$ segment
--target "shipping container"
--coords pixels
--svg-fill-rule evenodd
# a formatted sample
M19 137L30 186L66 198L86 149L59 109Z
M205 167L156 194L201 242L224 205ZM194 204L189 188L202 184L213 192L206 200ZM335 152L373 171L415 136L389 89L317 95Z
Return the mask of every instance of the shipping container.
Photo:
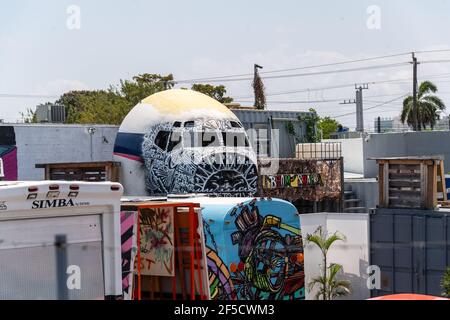
M379 266L381 270L381 288L372 292L374 297L388 294L405 293L411 293L433 295L441 295L440 282L446 269L450 264L450 209L430 210L378 208L370 211L370 243L371 265Z

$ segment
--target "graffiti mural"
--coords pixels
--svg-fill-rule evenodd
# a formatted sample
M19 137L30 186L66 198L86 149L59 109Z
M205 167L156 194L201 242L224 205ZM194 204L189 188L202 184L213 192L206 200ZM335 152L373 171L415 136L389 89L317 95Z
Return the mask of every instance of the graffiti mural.
M121 244L122 266L122 288L124 299L130 299L132 294L133 288L132 286L133 282L133 271L132 267L134 263L135 256L137 251L135 233L136 235L136 219L137 211L122 211L121 214Z
M142 209L140 216L140 226L141 274L146 275L170 277L174 276L174 212L173 208L165 208Z
M263 201L253 200L233 208L227 216L234 221L234 225L230 224L225 230L221 230L204 220L205 237L207 242L207 259L210 284L211 298L219 300L283 300L304 299L304 279L303 246L299 221L295 208L287 202Z
M145 99L130 111L120 127L115 143L114 154L115 160L121 162L122 181L127 195L137 195L164 196L168 194L206 193L221 196L253 196L257 190L257 164L256 155L251 146L245 130L239 120L227 107L210 97L195 91L178 89L159 92Z
M248 196L256 193L257 179L256 164L251 159L248 140L243 128L234 128L229 120L211 120L206 122L198 121L192 121L187 127L175 128L173 123L165 123L154 126L144 137L142 148L144 161L146 168L146 186L151 195L195 193L208 193L239 196Z
M3 164L4 175L3 179L7 181L14 181L18 180L18 172L17 151L15 135L14 127L10 126L0 126L0 159L2 160Z
M288 159L274 159L270 161L276 161L278 170L272 174L262 174L258 180L258 194L265 197L279 198L294 202L300 199L310 201L332 200L336 201L340 201L343 182L343 159L327 160L310 160ZM270 167L272 163L265 161L259 161L259 170L263 171L265 167Z

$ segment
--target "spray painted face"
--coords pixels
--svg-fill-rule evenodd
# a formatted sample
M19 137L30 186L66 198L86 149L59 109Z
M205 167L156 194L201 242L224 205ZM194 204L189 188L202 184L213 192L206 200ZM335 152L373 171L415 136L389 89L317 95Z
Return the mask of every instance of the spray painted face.
M136 106L124 120L117 136L114 153L116 160L121 162L121 180L127 195L148 195L155 196L171 194L206 193L221 196L250 196L255 194L257 187L257 175L256 156L249 142L245 131L238 119L230 110L215 100L202 94L188 90L168 90L151 96Z
M210 120L178 121L170 123L162 123L151 127L144 137L142 145L142 155L146 171L146 187L149 194L154 195L196 193L203 193L232 196L239 196L252 195L256 192L257 178L255 159L246 134L240 123L236 121L214 119Z

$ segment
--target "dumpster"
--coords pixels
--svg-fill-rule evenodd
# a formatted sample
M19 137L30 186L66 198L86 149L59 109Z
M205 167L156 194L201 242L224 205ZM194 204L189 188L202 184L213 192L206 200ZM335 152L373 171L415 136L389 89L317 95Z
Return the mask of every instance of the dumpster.
M280 199L228 198L215 198L202 197L198 198L189 198L189 202L199 203L202 209L203 225L206 244L206 255L208 271L210 298L217 300L292 300L305 298L304 277L303 246L300 227L300 220L296 208L289 202ZM169 201L178 201L173 198Z
M79 299L83 300L98 299L113 299L121 296L120 239L119 221L120 199L124 190L120 184L104 182L92 183L84 182L40 181L38 182L0 182L0 300L9 299L31 300L40 299Z

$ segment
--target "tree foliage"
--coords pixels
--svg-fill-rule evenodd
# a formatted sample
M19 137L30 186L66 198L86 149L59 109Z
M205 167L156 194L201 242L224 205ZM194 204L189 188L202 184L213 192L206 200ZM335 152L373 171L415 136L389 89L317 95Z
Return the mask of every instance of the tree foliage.
M337 132L340 124L338 121L327 116L327 117L320 118L319 122L318 123L318 128L321 133L322 138L325 139L330 139L330 135L333 133Z
M331 264L328 267L327 260L327 255L332 245L337 241L345 241L345 237L337 232L330 235L326 234L320 225L313 234L308 234L306 238L306 242L315 244L321 252L323 261L320 276L313 278L311 282L308 285L308 290L311 291L317 286L319 286L318 291L316 295L316 299L329 300L346 295L350 293L350 283L345 280L341 280L337 279L337 276L342 269L342 266L338 264Z
M254 91L254 95L255 99L254 106L256 109L263 110L266 108L266 104L265 89L263 82L259 74L258 69L258 68L262 68L260 66L256 65L255 66L254 78L252 86Z
M71 91L63 94L55 103L65 106L66 115L66 123L73 124L89 124L93 123L100 124L120 124L132 108L147 97L161 91L172 89L175 84L174 78L172 74L166 75L144 73L136 76L129 80L120 80L119 86L111 86L105 90L95 90ZM206 85L194 85L192 89L202 92L223 103L232 102L233 98L225 96L226 92L226 88L222 85L216 86ZM36 120L29 111L27 115L23 114L24 121L32 122Z
M448 267L441 281L442 295L445 297L450 298L450 267Z
M413 128L414 131L420 131L427 128L428 124L432 130L433 129L442 111L444 111L446 107L444 103L438 96L434 95L438 90L436 85L429 81L425 81L420 84L417 94L417 107L414 109L414 98L412 95L405 98L403 102L403 107L401 115L401 120L403 124L406 123Z
M226 96L225 96L227 91L224 85L215 86L208 84L194 84L191 89L195 91L197 91L207 95L222 103L229 103L233 102L233 98Z
M317 112L314 108L310 108L308 114L303 115L299 116L299 120L305 124L305 134L304 143L313 143L320 142L321 138L325 139L329 139L331 133L337 132L340 125L340 123L334 119L330 117L320 117Z
M298 117L299 121L303 122L305 125L305 137L303 142L306 143L315 143L320 141L320 137L318 133L317 127L320 120L320 118L315 109L311 108L310 108L308 114L302 115Z

